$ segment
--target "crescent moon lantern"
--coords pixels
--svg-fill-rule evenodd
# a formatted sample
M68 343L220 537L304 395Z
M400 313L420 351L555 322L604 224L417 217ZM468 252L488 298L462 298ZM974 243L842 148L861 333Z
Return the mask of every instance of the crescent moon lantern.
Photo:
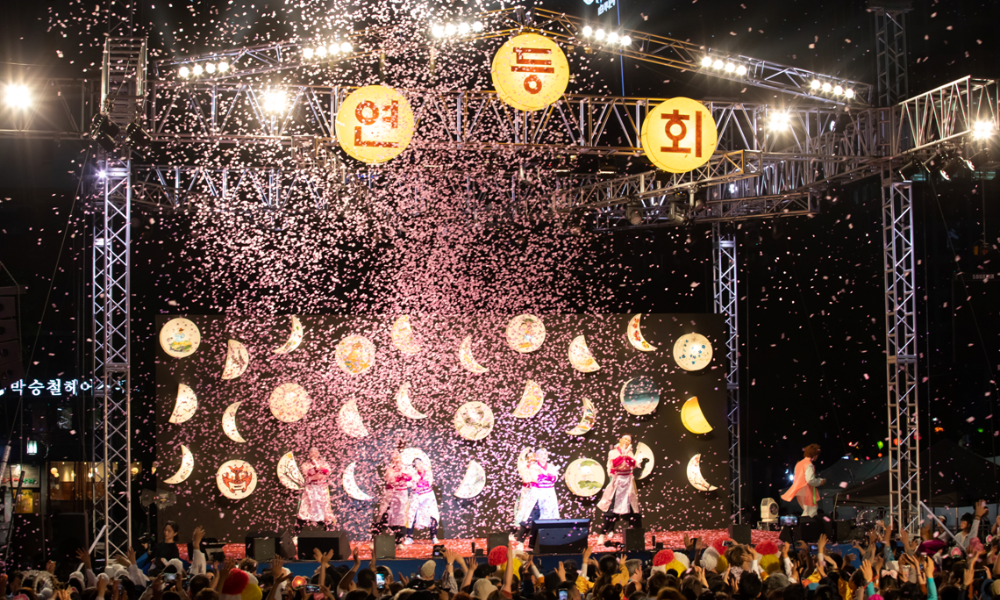
M539 412L544 402L544 393L538 384L531 380L528 380L520 401L516 408L512 413L514 417L521 418L528 418L532 417Z
M346 467L342 477L343 487L350 497L357 500L366 501L372 500L372 497L367 494L360 489L356 482L355 474L356 462L352 462Z
M164 480L164 483L174 485L184 482L189 477L193 470L194 466L194 458L189 448L185 444L180 444L182 456L181 465L174 475L169 478Z
M590 373L596 371L601 368L589 350L584 335L579 335L573 339L569 347L568 354L571 365L577 370L584 373Z
M409 394L410 385L408 382L401 385L396 395L395 399L398 412L404 416L411 419L423 419L428 416L416 410L412 404Z
M421 348L416 342L412 328L410 324L408 315L401 315L394 323L392 327L391 334L393 344L403 355L414 355L420 352Z
M486 483L486 475L482 466L476 460L471 460L468 464L467 470L461 483L453 493L457 497L465 499L473 498L481 493Z
M230 339L227 343L227 355L224 369L221 378L224 380L231 380L240 377L246 370L249 364L249 355L245 345L238 341Z
M684 426L691 432L695 434L705 434L710 432L714 429L708 422L702 411L697 397L695 396L687 400L681 408L681 419Z
M575 436L583 435L591 430L596 421L596 408L592 402L587 398L583 398L582 403L583 405L581 418L579 424L571 430L566 433Z
M192 388L182 383L179 385L174 408L168 422L175 424L181 424L191 419L197 410L198 404L196 395Z
M358 409L356 401L352 399L343 405L339 412L338 419L338 423L342 431L352 437L366 437L369 433L365 425Z
M645 465L638 478L643 479L650 475L654 467L655 457L651 449L645 443L639 442L636 446L634 457L637 462L641 462L641 458L647 458Z
M304 482L304 478L301 474L294 456L294 452L288 452L279 459L277 466L277 473L280 483L285 487L291 490L297 491L301 490Z
M304 334L304 330L299 319L296 315L291 315L291 330L285 343L272 351L276 354L286 354L291 352L298 348L302 341Z
M627 327L627 338L632 346L637 349L644 352L650 352L658 349L646 341L642 334L640 325L641 313L633 316L630 320Z
M687 476L690 483L694 488L700 491L712 491L719 488L708 483L702 475L700 466L701 454L695 454L689 461L687 468Z
M459 349L459 359L462 366L468 371L478 374L488 372L487 368L483 367L477 363L472 354L472 340L471 336L467 336L462 342Z
M246 443L246 441L240 434L237 427L236 419L236 415L241 403L242 402L236 402L227 407L222 418L222 427L225 434L228 438L238 443Z

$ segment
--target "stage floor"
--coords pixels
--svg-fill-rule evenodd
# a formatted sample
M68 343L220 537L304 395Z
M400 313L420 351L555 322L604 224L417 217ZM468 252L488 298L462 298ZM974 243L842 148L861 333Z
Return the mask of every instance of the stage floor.
M662 543L666 549L684 549L683 537L685 533L691 538L701 538L710 544L719 539L728 539L728 530L719 529L717 530L698 530L667 532L646 532L646 551L653 551L657 542ZM401 545L397 547L396 554L397 559L431 558L434 543L421 536L411 545ZM477 548L485 550L488 541L484 538L441 539L446 548L464 557L473 556L472 543L475 542ZM751 530L751 539L753 544L768 540L778 542L779 531L765 531ZM238 559L245 557L245 548L243 544L228 544L225 548L226 557ZM362 559L370 559L371 553L370 540L359 542L351 542L352 549L360 544L360 555ZM589 536L590 545L595 553L617 550L613 547L597 547L597 534ZM618 533L610 538L613 542L622 542L622 534Z

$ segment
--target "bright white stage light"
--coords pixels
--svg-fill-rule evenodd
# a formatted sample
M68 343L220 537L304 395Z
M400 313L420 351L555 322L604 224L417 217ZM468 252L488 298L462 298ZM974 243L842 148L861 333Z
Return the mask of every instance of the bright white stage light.
M973 138L977 140L985 140L991 137L994 133L994 127L992 123L988 121L976 121L973 126Z
M733 63L726 63L724 67L725 72L730 73L731 73L735 72L736 68L735 64Z
M461 35L465 35L469 33L471 28L470 27L468 23L460 23L458 27L458 33Z
M472 28L473 32L479 33L479 32L483 31L484 27L482 22L477 21L472 24Z
M340 46L341 51L345 53L349 53L353 51L353 46L350 42L346 41L344 41Z
M821 82L819 80L813 79L810 84L810 88L814 90L819 90L821 86Z
M445 35L443 26L438 24L433 26L431 31L433 36L437 38L441 38Z
M716 59L713 63L713 68L717 70L721 70L724 66L724 65L723 61Z
M218 71L221 73L226 73L229 69L229 64L225 61L220 61L218 64Z
M606 34L604 30L602 29L597 29L595 32L595 38L598 40L602 40L604 39Z
M839 85L838 85L833 88L833 90L834 94L838 96L843 95L844 91L843 87Z
M101 170L103 171L99 171L98 176L101 179L105 179L107 175L105 171Z
M712 58L708 56L705 56L701 61L701 66L704 67L711 67L713 63L713 62Z
M214 74L216 71L216 65L213 63L207 63L205 67L205 71L209 74Z
M190 76L190 70L187 66L183 66L178 69L178 75L183 78L186 78Z
M330 45L327 51L329 55L333 56L339 54L341 46L338 42L334 42L330 44Z
M192 71L195 77L196 76L200 76L202 75L204 70L202 66L200 64L196 64L193 68Z
M784 131L790 128L791 121L791 117L788 112L780 111L770 114L769 125L770 129L776 131Z
M825 92L830 92L832 89L832 85L828 82L824 82L821 87L822 91Z
M304 59L308 60L312 59L314 54L314 50L311 48L304 48L302 51L302 55Z
M7 106L18 109L23 109L28 108L31 104L31 96L29 88L22 84L10 84L6 86L5 99Z
M612 32L607 35L608 42L613 44L618 42L619 38L619 36L617 32Z
M739 76L743 76L747 74L747 69L744 65L739 65L736 70L736 74Z
M593 33L593 29L588 25L587 25L582 28L582 33L584 37L590 37Z
M263 107L266 112L273 113L283 112L286 102L286 94L282 91L272 90L264 93L264 105Z
M449 23L445 25L445 35L450 37L451 36L455 35L457 30L456 29L455 25L451 23Z
M322 58L326 56L328 52L327 53L327 48L321 45L316 48L315 53L318 58Z
M854 98L855 96L855 90L849 88L845 90L844 95L848 98Z
M632 42L632 40L630 36L626 35L622 37L620 42L622 46L630 46Z

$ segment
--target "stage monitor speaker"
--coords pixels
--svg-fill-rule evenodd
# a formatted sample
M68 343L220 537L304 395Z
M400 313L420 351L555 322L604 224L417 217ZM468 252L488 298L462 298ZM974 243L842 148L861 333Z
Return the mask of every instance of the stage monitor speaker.
M74 560L77 549L90 547L88 517L87 513L57 513L50 516L51 527L50 536L52 541L49 554L51 559L59 565L68 564Z
M21 353L17 311L18 305L17 296L20 292L17 286L0 287L0 390L9 386L24 378L24 372Z
M740 544L751 544L751 526L748 524L730 524L728 529L729 537L737 543Z
M321 552L334 551L333 560L346 560L351 554L348 532L341 530L328 532L322 531L316 531L300 534L298 541L298 560L313 560L313 549L318 548Z
M396 540L395 535L389 534L377 535L375 539L375 548L374 550L376 559L396 559Z
M819 541L820 535L824 533L824 523L814 518L801 518L796 529L795 536L797 541L803 541L807 543L815 543Z
M245 555L261 563L271 562L275 557L279 557L293 561L296 557L295 548L289 532L282 533L271 531L260 531L248 533L245 539ZM311 556L312 548L310 547L309 551Z
M642 528L626 528L623 535L624 539L625 552L643 552L646 550L645 545L645 530Z
M534 554L580 554L587 547L590 523L590 519L562 519L560 520L537 520L533 522L531 530L531 537L534 541Z
M507 547L509 540L509 534L505 532L496 532L487 534L487 556L494 547L501 546Z

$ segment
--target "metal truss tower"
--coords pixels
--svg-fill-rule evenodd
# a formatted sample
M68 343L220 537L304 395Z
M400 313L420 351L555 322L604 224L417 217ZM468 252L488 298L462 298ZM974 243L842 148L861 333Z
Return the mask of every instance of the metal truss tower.
M908 98L907 50L905 32L905 15L913 9L909 0L877 0L869 2L869 10L873 13L875 20L878 89L877 106L889 107Z
M714 311L725 316L727 328L726 346L728 365L726 373L727 387L727 418L729 438L730 484L731 510L736 523L742 523L742 470L740 428L740 403L738 357L739 350L738 307L737 278L738 272L735 235L731 232L722 233L722 223L712 222L713 247Z
M920 526L920 488L919 431L916 300L912 183L901 180L896 172L887 167L882 170L881 196L883 228L883 256L889 440L888 444L890 495L890 515L894 526L913 532Z

